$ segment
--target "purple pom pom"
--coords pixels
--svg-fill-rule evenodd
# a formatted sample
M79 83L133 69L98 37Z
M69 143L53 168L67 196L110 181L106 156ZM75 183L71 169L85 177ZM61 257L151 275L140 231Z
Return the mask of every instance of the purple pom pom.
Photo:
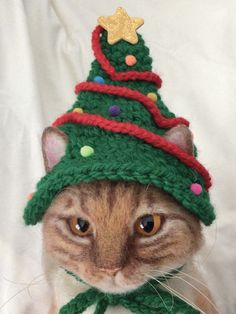
M110 106L108 111L111 117L112 116L118 116L120 114L120 110L119 106L113 105L114 106Z

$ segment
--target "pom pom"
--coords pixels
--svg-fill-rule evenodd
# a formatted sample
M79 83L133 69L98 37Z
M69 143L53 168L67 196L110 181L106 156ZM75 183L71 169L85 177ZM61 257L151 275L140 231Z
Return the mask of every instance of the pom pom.
M73 112L82 113L83 113L83 109L78 107L79 108L75 108L73 111Z
M119 106L114 105L109 107L108 111L111 117L112 116L118 116L120 114L120 110Z
M30 193L27 195L27 199L29 202L32 198L34 194L35 193Z
M154 93L153 92L149 92L147 95L147 97L151 99L152 101L156 102L157 100L157 95Z
M198 183L192 183L190 188L191 192L197 196L198 196L202 193L202 189L203 190L201 185Z
M132 65L136 64L137 60L135 56L131 55L127 55L125 58L125 61L126 65L130 66L134 66Z
M86 146L84 146L80 149L80 153L82 157L88 157L92 155L94 153L94 149L90 146L84 145Z
M94 82L101 84L104 84L105 82L104 78L101 76L97 76L94 78Z

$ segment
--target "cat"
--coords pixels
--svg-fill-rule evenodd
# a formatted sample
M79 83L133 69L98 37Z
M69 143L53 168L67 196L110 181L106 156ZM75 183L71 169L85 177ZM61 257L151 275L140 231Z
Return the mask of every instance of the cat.
M102 291L112 293L124 293L134 290L152 278L157 278L183 265L178 275L161 284L167 290L200 309L202 313L213 314L218 313L209 291L200 275L194 262L194 256L203 244L202 228L199 219L181 206L173 197L164 191L151 185L145 185L135 182L100 180L89 183L83 183L66 187L56 196L43 217L43 261L45 272L52 294L52 303L48 314L57 314L62 306L66 304L79 293L85 291L91 286L95 287ZM50 128L43 133L43 152L46 170L50 171L54 162L58 162L65 149L65 135L61 131ZM178 132L170 130L171 140L184 149L189 148L191 137L186 129L178 128ZM105 313L110 314L126 314L131 313L121 306L109 307ZM94 313L95 306L91 305L84 313L89 314ZM78 281L64 270L70 271L84 281ZM58 156L49 156L52 150ZM55 144L61 138L60 145ZM50 152L50 146L58 146L53 148Z

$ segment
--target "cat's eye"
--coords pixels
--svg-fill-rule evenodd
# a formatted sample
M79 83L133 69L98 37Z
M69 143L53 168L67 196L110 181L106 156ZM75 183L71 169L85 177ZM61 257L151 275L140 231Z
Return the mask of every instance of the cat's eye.
M135 224L135 229L138 234L147 237L152 236L158 232L161 227L161 222L162 224L161 217L161 216L157 214L152 214L154 215L145 215L137 219L136 223Z
M88 236L90 233L91 235L91 227L88 221L82 218L79 218L75 216L74 216L69 219L69 225L71 230L73 234L78 235L83 237L84 236Z

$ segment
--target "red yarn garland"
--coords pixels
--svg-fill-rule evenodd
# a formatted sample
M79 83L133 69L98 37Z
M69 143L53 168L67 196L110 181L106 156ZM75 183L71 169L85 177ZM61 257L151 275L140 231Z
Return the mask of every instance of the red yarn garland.
M77 94L81 91L91 91L108 94L120 96L134 100L135 100L143 104L151 114L156 124L160 127L166 128L170 128L175 126L179 124L184 124L189 126L189 122L183 118L166 118L162 116L160 111L156 105L151 99L139 92L126 87L117 86L90 82L82 82L82 83L75 85L75 93Z
M99 115L91 114L86 113L82 114L74 112L70 112L63 115L56 120L52 125L55 127L68 122L77 123L88 125L96 126L106 130L118 133L127 134L143 140L147 143L164 151L173 155L189 167L197 171L205 180L206 190L211 186L211 178L207 170L193 156L188 154L182 150L176 145L167 141L165 138L160 136L134 124L115 121L106 119ZM126 87L95 83L93 82L84 82L76 85L75 92L77 94L81 91L92 91L125 97L139 102L143 104L151 114L156 124L161 127L166 128L170 128L179 124L184 124L188 126L189 122L183 118L167 118L162 116L160 111L156 104L149 98L138 91ZM118 72L114 68L104 54L101 48L100 41L100 35L104 30L101 26L97 26L92 34L92 46L95 57L100 64L103 70L109 75L112 80L126 81L131 80L142 80L152 82L156 84L157 88L160 88L162 81L158 75L150 71L146 71L140 72L136 71Z
M182 162L191 168L195 170L204 178L207 190L211 185L211 180L210 176L208 172L193 156L188 154L182 150L176 145L169 142L164 138L160 136L138 126L134 124L115 121L106 119L99 115L92 114L71 112L72 113L67 113L56 119L56 120L53 124L54 128L62 124L70 122L83 124L88 125L97 126L103 129L114 132L119 133L127 134L143 140L147 143L153 146L161 149L167 152L176 157Z
M111 65L109 61L104 54L101 48L100 41L100 35L104 30L101 26L97 26L94 30L92 34L92 48L94 52L95 57L100 64L103 70L107 72L113 81L114 80L124 81L133 80L142 80L152 82L156 84L157 88L161 88L162 81L160 77L156 74L150 71L144 71L140 72L138 71L116 72L115 68Z

